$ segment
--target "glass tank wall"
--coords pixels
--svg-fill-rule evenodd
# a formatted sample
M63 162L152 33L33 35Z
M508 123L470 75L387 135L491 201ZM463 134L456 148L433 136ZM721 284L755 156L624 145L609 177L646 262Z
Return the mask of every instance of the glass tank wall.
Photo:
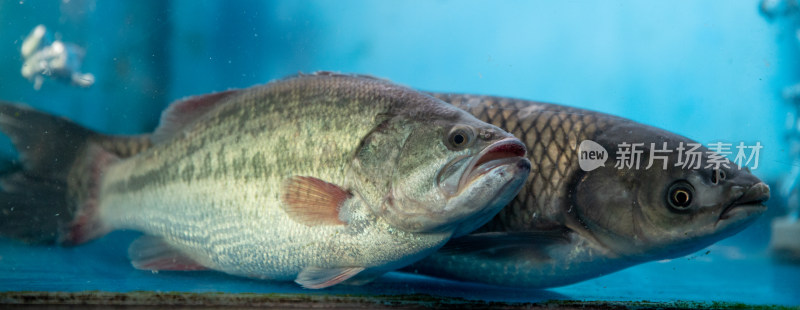
M707 145L719 142L732 145L732 161L738 144L763 146L750 170L772 188L767 211L745 231L682 258L651 262L572 285L544 290L497 287L393 272L363 287L338 287L322 291L307 291L294 284L245 279L210 271L150 273L131 268L126 249L139 233L128 231L115 232L99 240L78 247L32 246L0 238L0 302L18 302L18 292L148 291L306 294L310 296L350 294L371 296L421 294L445 301L456 298L484 301L543 303L551 300L676 302L680 301L745 303L751 305L800 305L800 266L798 262L798 180L800 173L798 90L799 77L798 4L790 0L756 1L360 1L105 1L83 0L43 1L0 1L0 100L24 103L39 110L69 118L93 130L113 134L138 134L153 131L168 103L184 97L261 84L295 74L321 70L372 75L420 90L493 95L556 103L620 116L677 133ZM1 153L7 159L17 155L6 138Z

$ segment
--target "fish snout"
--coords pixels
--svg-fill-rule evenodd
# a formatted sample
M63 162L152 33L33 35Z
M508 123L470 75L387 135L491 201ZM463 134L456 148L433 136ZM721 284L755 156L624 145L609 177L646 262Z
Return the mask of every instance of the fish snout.
M508 137L493 143L482 150L470 163L466 173L460 179L458 188L461 190L478 177L495 168L512 163L523 164L520 159L526 159L527 149L525 145L518 139L513 137ZM530 169L530 162L528 161L528 166Z
M764 182L760 182L752 186L737 199L736 204L762 204L766 202L770 197L770 190L768 184L767 186Z
M742 192L737 199L732 202L728 207L726 207L720 215L720 220L723 220L739 216L748 217L763 213L766 209L765 203L770 197L770 191L769 186L762 182L759 182L744 190L744 187L737 186L732 189L735 191L740 191Z

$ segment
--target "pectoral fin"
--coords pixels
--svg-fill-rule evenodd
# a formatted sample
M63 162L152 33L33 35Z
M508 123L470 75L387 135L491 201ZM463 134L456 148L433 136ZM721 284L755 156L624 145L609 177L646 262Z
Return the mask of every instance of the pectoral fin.
M518 232L507 233L503 232L478 233L452 239L438 252L445 255L468 255L494 257L501 256L511 256L524 255L530 258L537 257L540 259L549 259L548 249L554 246L565 245L569 243L568 231L564 230L554 230L550 231Z
M351 278L366 269L362 267L326 268L308 267L301 271L296 278L295 282L306 288L313 289L319 289L329 287L340 283Z
M136 269L145 270L178 270L183 271L204 270L208 269L167 243L161 237L147 236L143 236L133 242L130 246L128 252L133 265Z
M289 179L284 185L282 194L282 200L284 209L291 218L298 222L309 226L318 225L342 225L346 223L340 219L339 213L341 208L345 201L351 197L351 194L338 186L313 177L296 176Z

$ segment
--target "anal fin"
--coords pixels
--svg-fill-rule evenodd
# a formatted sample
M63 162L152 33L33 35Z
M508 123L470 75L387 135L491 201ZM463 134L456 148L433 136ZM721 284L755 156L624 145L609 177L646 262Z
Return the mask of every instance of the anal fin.
M140 270L178 270L183 271L204 270L208 269L167 243L163 238L151 236L142 236L131 244L128 251L133 267Z
M314 267L307 267L301 271L296 278L295 282L308 289L319 289L329 287L338 284L351 278L366 269L362 267L324 268Z

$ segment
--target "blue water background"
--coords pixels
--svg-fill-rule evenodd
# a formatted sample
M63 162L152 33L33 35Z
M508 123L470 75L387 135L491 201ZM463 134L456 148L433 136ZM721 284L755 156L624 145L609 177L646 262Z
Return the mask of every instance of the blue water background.
M783 88L800 80L794 25L788 20L769 20L759 14L757 1L351 1L102 1L82 0L50 1L0 1L0 99L21 102L66 117L102 132L124 134L148 132L156 126L160 111L171 101L182 97L259 84L292 74L322 70L370 74L423 90L491 94L553 102L611 113L669 130L703 142L764 144L756 175L773 183L794 166L784 139L789 104L780 96ZM769 217L782 213L780 201L772 200L770 214L741 234L687 258L649 264L583 283L550 291L509 290L392 275L355 292L423 292L491 299L533 300L555 298L587 299L722 300L758 303L800 304L798 267L770 263L766 245L769 239ZM210 273L151 273L131 269L124 252L133 233L117 233L93 243L76 248L28 247L0 239L0 290L128 290L264 292L301 291L292 284L273 284ZM46 81L38 92L19 73L22 62L19 50L23 38L40 22L66 41L76 43L88 49L83 69L96 75L96 85L82 90L56 81ZM352 288L337 288L332 292L353 292ZM7 142L2 154L12 155Z

